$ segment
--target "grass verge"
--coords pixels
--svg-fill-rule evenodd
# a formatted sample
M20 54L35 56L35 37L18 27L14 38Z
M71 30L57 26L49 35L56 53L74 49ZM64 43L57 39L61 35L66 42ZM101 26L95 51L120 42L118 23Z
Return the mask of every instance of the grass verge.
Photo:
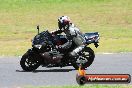
M132 86L128 85L122 85L124 86L120 85L95 85L97 84L93 85L89 84L90 85L80 86L42 86L38 87L34 86L36 87L30 86L24 87L27 88L132 88Z
M75 24L80 28L82 32L93 32L98 31L100 34L100 47L97 49L94 48L93 45L89 45L94 49L95 52L132 52L132 46L131 48L132 40L132 1L130 0L117 0L119 1L113 0L4 0L0 0L0 56L16 56L23 55L23 54L27 49L31 47L31 42L30 42L34 35L37 33L35 29L38 24L41 26L41 31L42 31L48 28L50 31L56 29L57 27L57 20L58 16L64 15L68 15Z

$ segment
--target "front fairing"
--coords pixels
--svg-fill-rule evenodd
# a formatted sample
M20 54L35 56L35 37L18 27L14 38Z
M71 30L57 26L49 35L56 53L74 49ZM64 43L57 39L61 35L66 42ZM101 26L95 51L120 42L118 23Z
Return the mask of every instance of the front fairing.
M33 38L32 45L40 45L44 42L48 41L48 40L50 36L49 32L48 31L44 31L38 34Z
M40 49L43 47L44 47L48 44L52 43L51 38L52 40L51 35L48 31L44 31L40 33L35 36L32 41L32 47L34 47Z

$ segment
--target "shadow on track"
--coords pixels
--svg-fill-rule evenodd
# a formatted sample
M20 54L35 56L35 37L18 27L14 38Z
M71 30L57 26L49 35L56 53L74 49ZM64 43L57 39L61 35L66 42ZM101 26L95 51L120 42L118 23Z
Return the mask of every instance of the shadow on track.
M76 70L74 69L48 69L50 70L46 69L48 70L40 70L30 71L34 73L43 72L68 72ZM17 70L15 71L18 72L31 72L29 71Z

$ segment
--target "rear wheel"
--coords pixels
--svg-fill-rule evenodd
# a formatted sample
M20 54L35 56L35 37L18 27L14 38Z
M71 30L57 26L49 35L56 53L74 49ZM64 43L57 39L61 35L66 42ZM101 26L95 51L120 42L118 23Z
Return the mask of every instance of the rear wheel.
M80 64L82 65L82 69L84 69L88 67L93 63L95 56L94 51L89 47L85 47L83 51L81 52L80 53L80 54L72 64L75 69L78 69Z
M39 61L37 60L37 56L33 55L29 55L29 53L28 52L24 54L21 59L20 64L23 70L28 71L32 71L37 69L40 65Z

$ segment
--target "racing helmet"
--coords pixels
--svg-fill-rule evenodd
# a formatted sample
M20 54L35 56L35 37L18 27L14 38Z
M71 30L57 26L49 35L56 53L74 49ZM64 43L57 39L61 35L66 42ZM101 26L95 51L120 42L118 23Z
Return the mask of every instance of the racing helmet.
M59 29L64 30L68 28L70 23L70 18L67 16L62 16L58 18L58 25Z

